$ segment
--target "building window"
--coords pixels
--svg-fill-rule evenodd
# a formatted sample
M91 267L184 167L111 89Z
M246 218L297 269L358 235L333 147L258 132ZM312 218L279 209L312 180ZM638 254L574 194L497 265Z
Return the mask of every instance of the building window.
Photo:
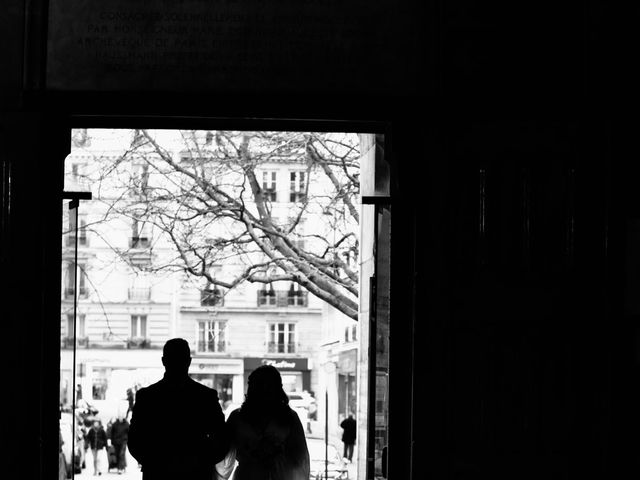
M357 325L352 325L351 330L352 337L351 335L352 342L353 341L357 341Z
M67 266L66 282L64 296L65 299L72 299L74 295L76 269L74 263L70 262ZM78 264L79 277L78 280L78 298L87 298L88 292L86 286L86 275L85 270L86 266L83 264Z
M131 183L130 190L131 195L144 195L147 191L148 187L149 175L149 164L145 162L143 163L134 163L132 167Z
M76 215L70 214L68 220L68 228L67 232L66 241L67 246L71 247L75 246L75 231L76 227L75 216ZM87 246L88 244L86 225L87 224L86 219L81 217L79 220L78 237L78 246Z
M220 321L198 321L198 329L196 351L199 353L221 353L226 351L226 322Z
M258 306L276 306L277 302L276 293L271 284L269 284L268 289L265 285L264 287L258 291Z
M77 317L76 332L76 342L78 347L88 347L88 340L85 335L85 315L80 313ZM74 339L74 318L73 314L66 314L66 335L64 338L64 346L71 349L74 345L73 341Z
M291 171L290 174L290 202L304 202L306 199L306 173L303 171Z
M295 353L296 350L295 323L271 323L269 326L269 330L268 353Z
M303 290L299 284L292 282L289 289L287 293L287 306L300 306L305 307L307 306L308 298L307 292Z
M77 325L76 336L78 338L85 338L85 315L80 313L77 317L78 321ZM74 322L74 318L73 314L67 314L67 338L73 338Z
M133 301L150 301L150 287L134 286L128 289L128 300Z
M148 274L144 272L138 272L133 279L131 285L128 290L128 300L133 301L150 301L151 297L151 283L150 278Z
M277 171L263 171L262 185L262 189L265 200L271 202L277 202Z
M130 335L132 339L145 339L147 335L147 315L131 315L131 335Z
M150 242L149 227L148 222L141 221L135 217L132 221L132 235L130 241L130 247L136 249L144 249L150 247Z
M224 298L223 291L216 285L212 284L208 284L205 289L201 290L201 306L222 306L224 302Z
M87 239L86 224L86 220L84 219L80 219L80 225L78 233L78 244L81 246L87 246L88 244Z

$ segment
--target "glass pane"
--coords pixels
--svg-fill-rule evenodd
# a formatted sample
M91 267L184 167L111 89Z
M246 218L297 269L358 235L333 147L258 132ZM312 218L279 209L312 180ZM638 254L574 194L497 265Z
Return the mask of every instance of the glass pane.
M140 327L139 336L147 338L147 316L145 315L141 315L140 318Z
M325 439L333 453L342 454L342 422L351 411L359 422L365 424L368 417L367 389L360 389L360 370L366 364L367 330L360 345L343 332L358 319L359 288L358 263L328 272L351 284L348 292L338 288L332 291L346 301L326 302L309 291L286 301L292 277L282 277L281 268L255 270L257 277L273 275L288 279L259 282L244 281L229 289L212 288L210 301L202 302L201 290L207 279L196 274L216 265L215 279L230 283L247 269L264 264L260 246L239 230L245 223L234 217L239 210L228 202L203 201L209 187L223 190L223 197L256 206L232 145L250 135L249 152L259 160L256 178L272 190L283 188L285 195L269 206L267 214L277 224L290 225L302 215L288 240L303 247L309 258L344 258L347 251L360 251L359 163L358 136L350 133L250 132L218 131L208 136L206 131L84 129L82 142L73 142L65 180L65 190L92 190L93 200L80 203L82 241L78 242L79 273L75 273L73 242L63 244L65 286L71 287L68 298L62 298L61 336L67 336L67 313L73 315L73 284L76 277L79 291L75 323L77 342L61 342L61 403L72 404L75 390L83 420L100 419L105 426L122 411L128 416L138 390L162 378L162 346L172 336L184 337L194 348L189 375L216 390L226 414L243 402L248 375L260 365L273 365L281 371L283 385L307 433L314 464L322 463ZM352 462L335 461L352 479L364 480L366 451L353 453ZM201 181L197 182L161 157L146 137L152 136ZM340 181L339 193L323 168L310 167L307 147L313 147ZM126 478L140 479L142 474L135 460L129 457ZM90 452L82 476L94 474ZM69 241L69 218L66 214L63 225ZM185 261L194 262L191 269L185 269ZM215 300L224 292L224 301Z
M374 441L374 475L376 479L386 477L383 462L383 450L387 447L389 423L388 419L389 367L389 334L390 312L389 308L390 290L390 229L391 213L390 208L377 207L377 221L378 231L376 249L376 304L375 311L376 315L375 324L375 385L374 422L375 426Z
M63 259L65 266L62 297L62 308L61 315L65 326L61 330L60 383L60 402L59 435L60 440L59 463L60 471L70 478L80 472L83 453L81 423L76 407L78 402L82 400L82 388L76 382L77 374L75 362L75 347L78 341L84 334L84 324L78 328L76 320L77 311L76 293L78 289L76 283L76 246L77 209L69 209L69 200L64 200L63 205L63 228L62 247L65 252Z

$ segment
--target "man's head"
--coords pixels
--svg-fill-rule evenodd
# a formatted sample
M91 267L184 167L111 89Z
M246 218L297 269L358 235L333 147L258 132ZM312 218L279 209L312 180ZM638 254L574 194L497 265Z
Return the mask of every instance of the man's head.
M189 345L187 341L181 338L173 338L166 342L163 348L162 362L168 374L178 374L187 375L191 360L191 354Z

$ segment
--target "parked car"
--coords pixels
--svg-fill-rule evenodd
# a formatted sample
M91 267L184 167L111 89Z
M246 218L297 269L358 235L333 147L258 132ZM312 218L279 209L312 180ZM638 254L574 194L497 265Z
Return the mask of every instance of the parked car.
M289 405L298 415L304 426L310 419L311 421L310 415L312 411L315 411L314 407L316 402L315 398L305 391L297 391L293 392L286 392L289 399Z
M64 458L66 466L66 474L67 478L71 478L72 472L81 473L82 469L81 450L82 446L76 440L75 447L75 453L72 457L72 449L74 432L73 413L63 412L62 411L60 419L60 432L62 440L61 453ZM80 431L78 423L76 421L75 428L76 439ZM73 468L72 465L72 459L73 457Z
M297 391L293 392L286 392L289 399L289 406L294 409L299 408L304 408L309 409L310 405L315 403L315 399L312 395L305 391Z
M307 445L310 457L310 480L321 480L325 479L325 443L323 439L307 438ZM349 474L347 465L338 451L332 444L328 444L328 461L326 471L328 474L328 479L335 480L349 480Z

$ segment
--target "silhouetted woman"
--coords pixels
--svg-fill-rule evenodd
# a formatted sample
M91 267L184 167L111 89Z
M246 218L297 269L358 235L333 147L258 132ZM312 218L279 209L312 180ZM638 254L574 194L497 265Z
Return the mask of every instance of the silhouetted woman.
M245 400L241 407L231 413L226 423L226 433L230 442L230 455L236 457L238 464L232 480L309 480L309 456L303 427L298 416L288 405L288 398L282 387L281 377L277 369L271 366L261 366L251 373L248 380L248 387ZM220 472L223 479L231 472Z

